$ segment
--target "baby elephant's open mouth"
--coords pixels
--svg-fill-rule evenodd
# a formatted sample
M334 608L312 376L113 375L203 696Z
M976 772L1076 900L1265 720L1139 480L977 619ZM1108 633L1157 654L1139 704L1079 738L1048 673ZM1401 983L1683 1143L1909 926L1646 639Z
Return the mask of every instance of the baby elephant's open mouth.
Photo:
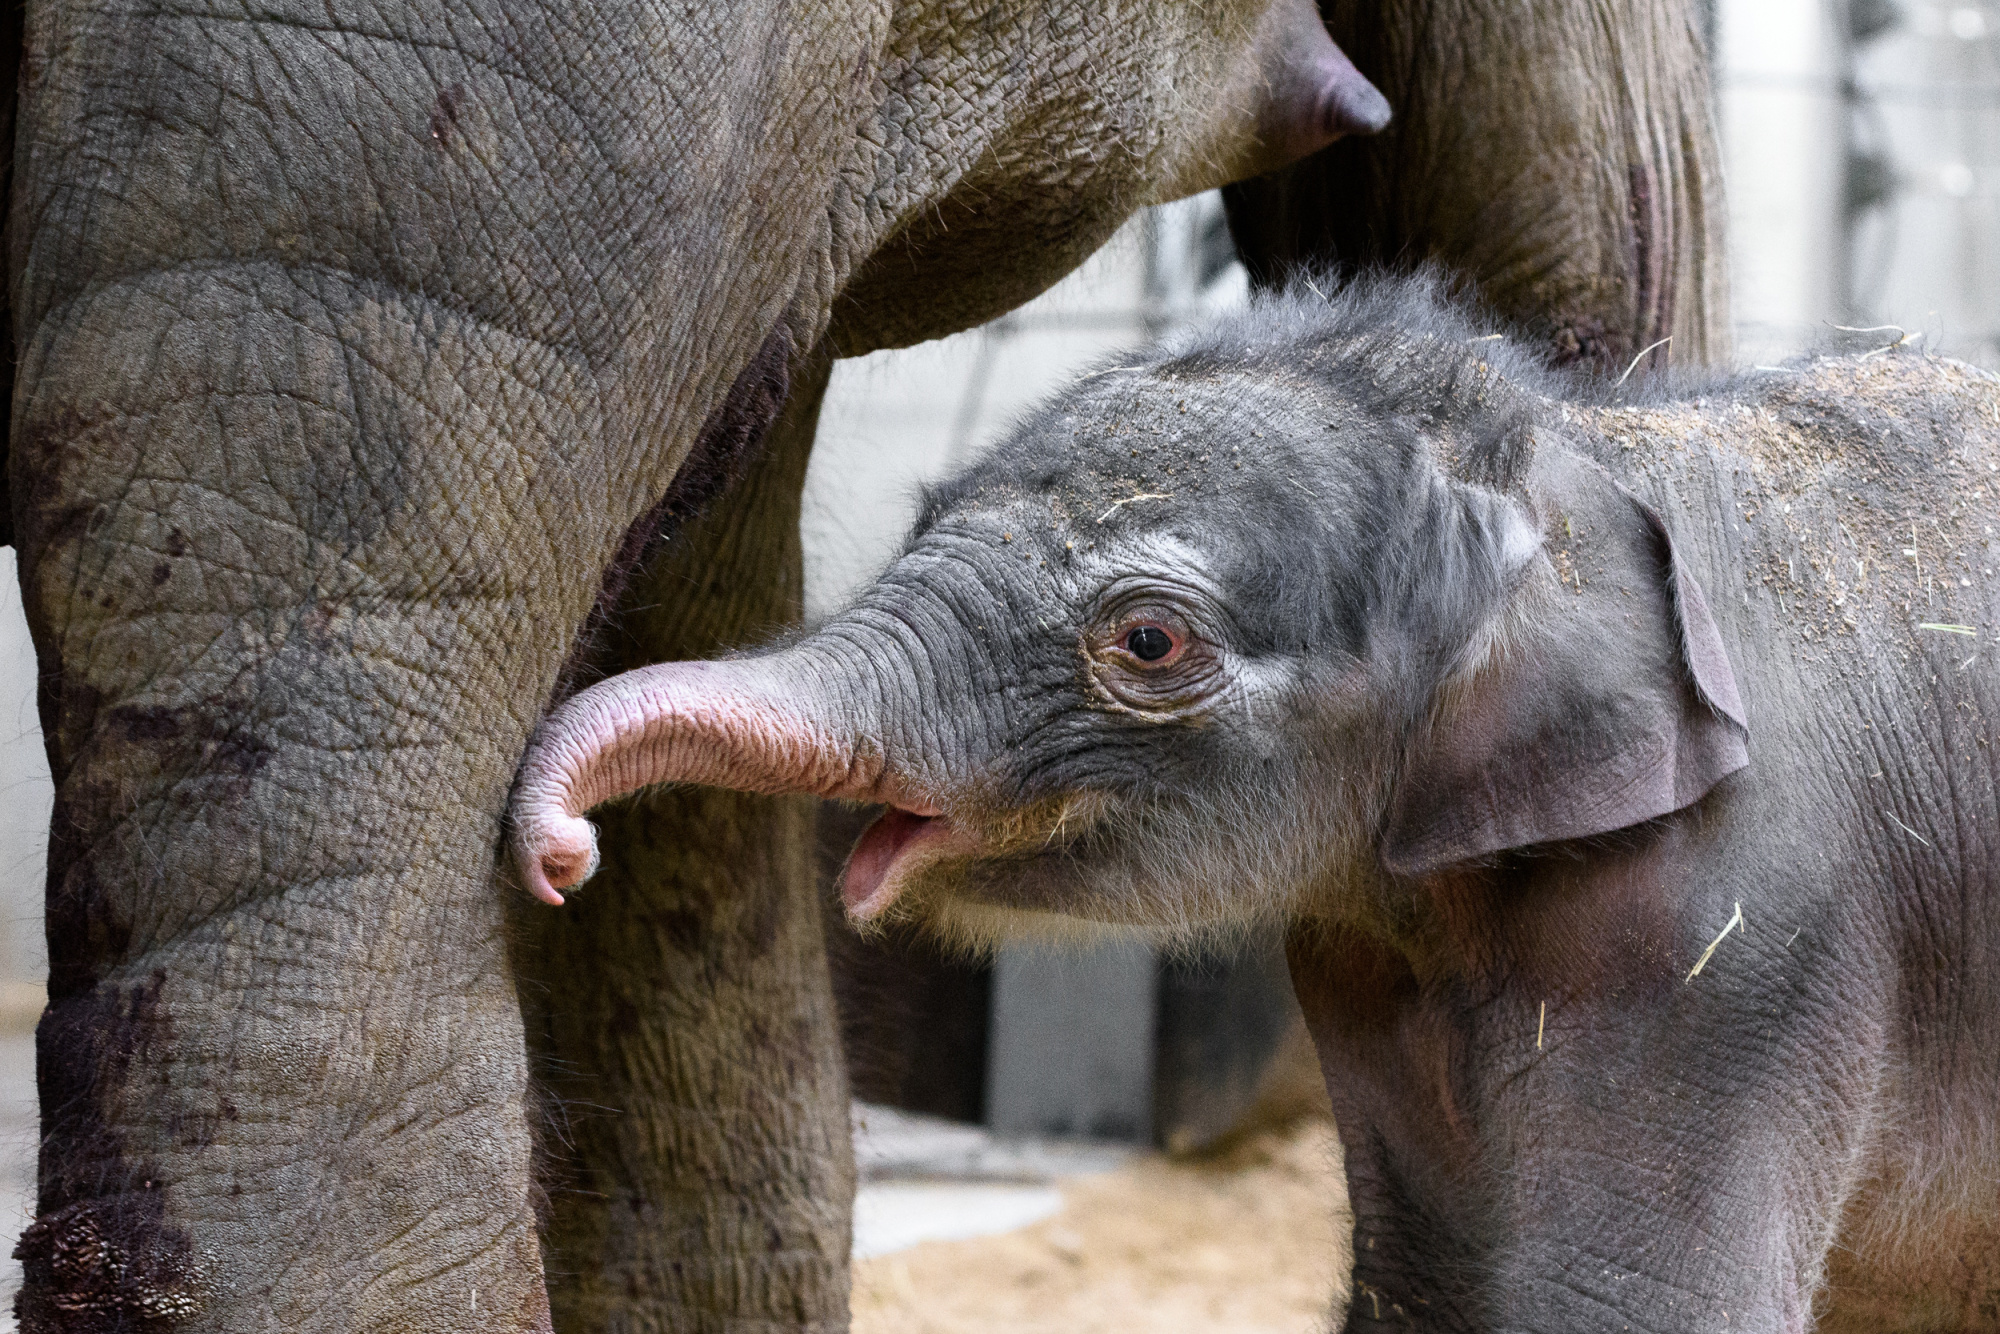
M914 871L954 851L970 851L976 840L942 816L892 806L865 829L851 854L842 877L841 898L852 918L865 922L881 914L894 902Z

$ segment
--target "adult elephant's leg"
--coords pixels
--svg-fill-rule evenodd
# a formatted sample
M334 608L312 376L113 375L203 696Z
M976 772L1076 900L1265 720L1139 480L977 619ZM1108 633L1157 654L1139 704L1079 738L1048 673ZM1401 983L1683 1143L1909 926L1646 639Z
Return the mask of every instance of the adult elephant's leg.
M563 594L559 556L506 515L573 512L585 499L566 483L551 495L506 461L462 457L442 446L454 427L472 431L483 406L441 374L416 399L387 393L380 368L458 360L478 332L335 275L245 269L155 272L108 285L42 322L25 355L15 438L24 600L40 656L42 717L57 785L49 859L49 1005L37 1031L42 1134L37 1218L21 1239L20 1326L29 1333L194 1326L206 1330L422 1330L547 1328L532 1211L525 1055L494 852L516 759L561 661L563 634L589 602ZM401 409L379 436L353 430L354 418ZM413 434L439 446L428 455L395 452ZM468 558L514 541L512 561ZM554 368L516 347L516 369Z
M600 812L602 869L560 910L526 904L521 964L531 1037L549 1095L550 1204L545 1253L557 1329L583 1331L826 1331L846 1328L852 1169L845 1078L813 885L811 802L688 788L650 792ZM799 498L828 362L819 358L795 378L793 393L747 477L706 515L672 538L627 589L607 625L596 670L623 671L655 661L709 656L797 623L801 610Z
M1585 362L1616 374L1656 341L1648 364L1696 364L1725 358L1729 343L1720 165L1697 5L1668 0L1321 0L1333 36L1389 98L1397 119L1377 138L1345 140L1290 168L1226 190L1232 229L1252 273L1270 281L1300 262L1403 266L1434 260L1471 277L1496 311L1542 334L1557 362Z

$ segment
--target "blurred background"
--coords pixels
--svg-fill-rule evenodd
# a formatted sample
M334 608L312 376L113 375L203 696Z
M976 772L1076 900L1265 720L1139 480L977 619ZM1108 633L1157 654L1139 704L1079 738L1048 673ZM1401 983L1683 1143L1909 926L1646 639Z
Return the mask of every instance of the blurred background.
M1287 1123L1311 1104L1313 1072L1296 1036L1276 942L1250 942L1232 958L1162 959L1136 943L1059 956L1018 949L982 965L937 958L909 939L861 944L830 924L857 1094L864 1174L856 1330L915 1330L916 1290L926 1287L926 1328L1174 1328L1133 1303L1167 1301L1202 1329L1308 1330L1323 1317L1335 1228L1323 1210L1302 1234L1284 1209L1333 1198L1330 1136L1297 1128L1245 1150L1246 1122ZM1771 363L1823 339L1829 325L1885 326L1885 342L1910 333L1931 349L2000 369L2000 3L1899 0L1713 0L1707 6L1727 180L1737 360ZM889 559L924 486L975 459L1025 406L1103 358L1248 299L1216 196L1201 196L1140 215L1081 270L1033 303L987 326L940 342L840 363L826 402L805 500L809 616L824 616ZM10 1239L28 1219L35 1133L31 1034L46 968L39 915L50 788L35 715L32 663L10 549L0 549L0 1228ZM1195 1256L1166 1279L1083 1262L1090 1227L1125 1228L1134 1258L1157 1240ZM1262 1239L1255 1260L1203 1250L1202 1235L1226 1227ZM951 1324L929 1284L964 1290L970 1324ZM829 866L843 853L854 822L835 813L823 833ZM963 1254L973 1254L1003 1300L968 1289ZM1190 1165L1134 1155L1150 1145L1211 1155ZM1093 1156L1067 1141L1116 1146Z

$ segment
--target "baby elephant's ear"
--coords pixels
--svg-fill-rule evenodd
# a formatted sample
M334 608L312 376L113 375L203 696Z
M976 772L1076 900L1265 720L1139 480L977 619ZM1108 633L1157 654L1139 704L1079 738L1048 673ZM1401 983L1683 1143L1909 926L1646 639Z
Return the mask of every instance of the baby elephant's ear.
M1699 800L1721 778L1748 764L1745 717L1736 681L1705 598L1658 514L1626 490L1601 483L1584 489L1557 524L1563 531L1556 571L1519 623L1468 680L1448 688L1428 730L1412 744L1395 792L1383 846L1384 863L1395 874L1419 875L1514 848L1605 833L1669 814Z

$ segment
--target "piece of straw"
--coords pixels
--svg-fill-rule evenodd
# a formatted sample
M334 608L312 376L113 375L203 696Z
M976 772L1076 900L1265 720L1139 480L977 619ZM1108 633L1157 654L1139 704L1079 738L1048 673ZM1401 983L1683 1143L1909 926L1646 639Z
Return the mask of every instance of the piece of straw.
M1723 940L1732 929L1740 929L1744 925L1740 901L1736 901L1733 915L1703 953L1684 980L1689 983L1701 972Z
M1622 385L1636 369L1641 360L1652 351L1671 342L1673 338L1669 336L1656 341L1640 351L1632 360L1624 372L1615 383L1614 387Z
M1933 846L1930 841L1895 816L1891 813L1885 813L1892 823L1928 848Z
M1912 342L1923 339L1925 335L1922 331L1918 331L1905 334L1895 342L1883 347L1875 349L1858 357L1856 361L1865 361L1885 354Z
M1121 507L1133 503L1149 500L1168 500L1172 498L1171 493L1141 493L1115 502L1097 518L1096 523L1101 525Z

